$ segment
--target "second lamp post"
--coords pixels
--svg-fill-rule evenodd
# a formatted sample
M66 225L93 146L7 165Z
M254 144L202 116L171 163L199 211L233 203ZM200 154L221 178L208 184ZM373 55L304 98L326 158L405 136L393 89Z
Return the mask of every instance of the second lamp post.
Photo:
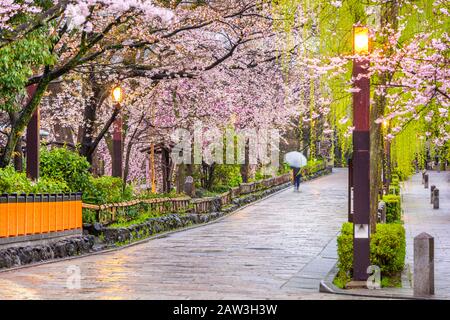
M114 123L113 140L112 151L112 177L123 177L122 155L123 153L123 140L122 125L123 127L121 112L121 103L123 99L123 93L122 88L118 86L113 89L112 94L116 116Z

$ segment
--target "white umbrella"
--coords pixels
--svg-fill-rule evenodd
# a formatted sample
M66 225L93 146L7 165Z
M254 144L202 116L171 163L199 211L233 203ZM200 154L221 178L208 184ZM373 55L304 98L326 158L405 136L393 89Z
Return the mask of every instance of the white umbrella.
M291 152L290 152L285 155L285 162L291 167L295 168L299 168L303 167L307 165L307 159L302 153L295 151Z

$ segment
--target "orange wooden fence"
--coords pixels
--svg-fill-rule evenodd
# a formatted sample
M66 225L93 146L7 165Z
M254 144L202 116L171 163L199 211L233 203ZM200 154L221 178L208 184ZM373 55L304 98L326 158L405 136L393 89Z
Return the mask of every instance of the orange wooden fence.
M22 236L64 231L82 228L82 208L81 193L71 194L4 194L0 196L0 238Z

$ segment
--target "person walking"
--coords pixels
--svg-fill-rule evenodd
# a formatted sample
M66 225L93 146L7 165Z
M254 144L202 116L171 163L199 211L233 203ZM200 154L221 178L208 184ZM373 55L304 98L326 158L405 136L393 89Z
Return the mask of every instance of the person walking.
M292 151L287 153L284 157L285 163L289 165L289 166L293 171L294 192L299 192L299 188L301 180L301 168L307 165L308 161L306 157L301 153L296 151Z
M301 169L299 168L295 168L294 166L293 170L294 188L294 192L299 192L299 188L301 180Z

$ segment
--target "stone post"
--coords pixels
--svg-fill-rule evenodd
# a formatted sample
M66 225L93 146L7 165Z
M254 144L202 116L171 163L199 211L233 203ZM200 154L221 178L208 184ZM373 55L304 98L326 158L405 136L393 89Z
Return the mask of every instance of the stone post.
M414 270L413 287L415 296L428 296L434 294L434 238L430 235L426 233L422 233L414 238Z
M386 223L386 205L384 201L380 201L378 206L379 218L379 222L382 223Z
M184 187L184 193L189 196L192 197L196 196L195 195L195 189L194 180L192 176L187 176L185 180Z
M433 204L434 189L437 187L434 185L433 184L430 188L430 203Z
M429 176L430 175L426 174L424 176L424 188L427 189L428 189L429 185Z
M439 209L439 189L437 188L435 188L433 192L433 209Z

